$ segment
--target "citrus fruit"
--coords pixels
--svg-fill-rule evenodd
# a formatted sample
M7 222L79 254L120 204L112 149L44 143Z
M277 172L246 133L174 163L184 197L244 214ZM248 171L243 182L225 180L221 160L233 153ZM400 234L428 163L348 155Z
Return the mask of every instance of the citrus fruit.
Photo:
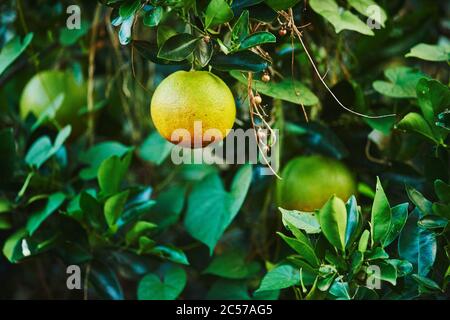
M190 147L203 147L214 141L219 141L225 137L235 121L236 109L234 98L229 88L220 78L210 72L202 71L177 71L163 80L156 89L151 100L151 117L156 128L161 135L170 142ZM205 133L211 129L218 134L213 138L205 137ZM189 134L183 138L178 135L179 130Z
M352 195L356 194L356 183L352 174L344 164L336 160L316 155L313 156L303 156L295 158L288 162L281 174L282 180L277 180L277 201L279 206L285 209L291 210L308 211L310 212L321 208L333 194L346 201Z
M63 99L59 107L54 115L54 120L61 126L72 124L72 134L75 135L81 132L85 126L85 121L79 114L79 110L86 106L86 102L87 88L85 83L78 83L71 72L65 71L48 70L40 72L33 76L26 85L22 93L20 101L20 113L23 120L30 112L38 119L44 112L48 112L48 108L55 104L58 99Z

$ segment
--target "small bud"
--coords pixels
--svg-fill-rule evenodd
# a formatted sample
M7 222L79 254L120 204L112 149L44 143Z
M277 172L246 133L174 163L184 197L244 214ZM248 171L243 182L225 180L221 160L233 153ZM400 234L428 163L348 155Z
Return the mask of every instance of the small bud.
M266 83L270 81L271 79L270 75L266 73L262 76L261 80Z
M279 33L280 36L285 36L287 34L287 30L285 28L281 28L278 33Z
M209 35L205 35L203 38L203 39L205 43L209 43L211 39Z
M262 99L260 95L255 95L257 96L254 96L253 100L256 105L260 105L262 103Z

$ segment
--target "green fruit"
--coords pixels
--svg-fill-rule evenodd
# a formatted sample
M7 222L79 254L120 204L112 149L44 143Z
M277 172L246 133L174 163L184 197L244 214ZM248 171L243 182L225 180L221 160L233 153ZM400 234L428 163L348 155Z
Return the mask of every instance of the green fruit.
M333 194L346 201L352 195L356 194L356 183L352 174L344 164L336 160L315 155L317 156L302 156L291 160L283 170L281 175L282 179L277 181L277 201L279 206L285 209L291 210L308 211L310 212L321 208Z
M63 99L61 105L57 110L53 119L61 126L72 125L72 134L76 135L82 132L85 127L85 117L80 116L79 111L86 106L87 88L85 83L78 83L71 72L57 71L51 70L40 72L32 77L23 90L20 101L20 115L24 120L31 112L37 119L48 109L58 96L62 95Z

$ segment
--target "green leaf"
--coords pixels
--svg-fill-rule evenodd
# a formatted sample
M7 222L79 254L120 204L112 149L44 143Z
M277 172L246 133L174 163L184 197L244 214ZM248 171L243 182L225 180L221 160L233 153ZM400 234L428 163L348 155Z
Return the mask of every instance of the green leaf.
M182 33L174 36L170 38L163 44L158 53L158 58L164 59L172 61L180 61L185 60L188 56L192 54L195 48L197 43L201 38L199 37L194 37L193 35L186 33Z
M22 54L31 42L33 38L33 33L28 33L24 38L21 43L20 37L16 36L7 43L5 44L0 53L0 75L2 75L5 70Z
M205 28L212 28L219 25L227 22L231 20L234 16L233 12L231 8L225 0L213 0L209 2L209 3L206 9L205 16Z
M306 261L313 267L318 267L319 265L319 261L314 251L314 250L308 243L300 241L297 239L291 238L286 236L279 232L276 233L293 249Z
M346 204L347 218L347 223L345 237L345 241L346 247L347 247L353 243L353 239L360 226L360 219L361 221L360 213L357 206L356 198L355 196L351 196L349 200L348 200Z
M121 25L118 33L120 45L126 45L130 43L131 39L131 30L133 26L134 18L134 14L124 20Z
M132 43L133 46L141 56L143 58L157 64L166 65L182 65L186 63L186 60L178 61L171 61L159 58L158 57L158 45L151 43L147 41L139 40L133 40ZM168 38L169 38L177 34L168 33ZM165 28L163 26L159 26L158 31ZM164 43L167 39L165 38L161 40Z
M408 215L408 209L409 203L404 203L393 207L391 211L392 215L390 223L389 230L383 242L383 247L387 247L390 244L397 238L404 226L406 222Z
M347 282L343 282L340 279L336 278L331 286L329 290L329 293L333 295L339 300L351 300L350 291L350 290L349 286Z
M71 127L72 126L68 125L61 130L56 137L53 145L48 136L44 136L35 141L28 151L25 157L25 162L29 165L34 167L39 168L49 159L59 151L65 141L69 136L71 132Z
M407 185L406 186L406 191L409 198L417 208L421 211L421 215L428 215L432 213L432 203L423 196L420 192L413 188Z
M218 54L213 56L211 60L211 66L216 69L222 71L230 71L235 70L245 72L260 72L265 70L269 67L270 63L266 60L261 57L257 54L251 51L243 51L227 55L223 54Z
M276 42L276 38L272 33L268 32L257 32L248 36L240 42L239 51L248 49L257 46L268 43L274 43Z
M420 211L416 208L409 216L407 221L400 235L398 243L398 250L400 258L407 260L413 264L415 272L421 276L425 276L430 272L435 260L437 247L435 235L431 232L418 226L418 222L421 217Z
M12 263L17 263L22 256L23 258L23 255L19 255L18 256L17 251L23 240L26 236L27 236L28 232L25 228L18 230L10 236L9 237L4 243L3 248L3 253L6 258Z
M140 6L140 0L129 0L127 1L126 1L120 6L119 11L120 17L125 20L126 19L135 14L135 13Z
M327 202L319 211L318 216L321 228L323 233L327 239L333 246L342 251L346 250L345 249L345 235L347 223L347 214L345 204L341 199L333 195Z
M47 136L43 136L34 142L30 149L28 151L25 157L25 162L29 165L38 168L49 158L50 151L52 150L52 144L50 138Z
M249 12L248 10L244 10L239 18L234 25L232 31L232 35L231 35L233 44L234 43L239 43L245 39L249 34Z
M359 242L358 247L358 251L362 253L366 252L368 245L370 235L370 231L365 229L361 236Z
M367 259L368 260L372 260L385 259L389 258L389 257L388 253L382 248L380 247L376 247L371 250L367 252L366 252L365 256Z
M194 53L194 62L197 67L202 68L208 65L212 57L214 52L213 48L213 44L211 41L207 42L203 40L199 41L198 40Z
M43 209L32 214L28 219L27 223L26 228L30 235L33 235L34 233L45 220L60 207L66 198L64 194L60 192L53 194L49 196L46 204Z
M60 29L59 37L59 41L62 46L70 46L74 44L89 31L90 25L88 21L82 21L79 28L70 29L65 26Z
M245 279L250 277L256 274L260 270L260 266L257 262L253 261L246 261L245 253L240 250L233 250L225 253L219 256L216 256L203 273L210 274L225 278L232 279Z
M175 247L167 245L157 245L148 253L150 253L164 259L166 259L173 262L185 265L189 265L189 262L184 252L181 250Z
M113 141L106 141L95 145L86 151L80 153L79 158L80 162L89 166L81 170L80 173L80 177L85 180L93 179L97 176L97 172L99 168L103 161L110 157L115 156L121 157L125 155L130 149L130 148L120 143Z
M433 280L423 276L421 276L417 274L413 274L412 277L418 284L426 289L433 291L443 292L443 291L437 283Z
M157 224L161 228L165 228L177 222L185 205L186 188L181 186L173 186L162 192L157 196L155 205L150 211L148 215L149 219Z
M129 245L133 244L137 241L140 236L145 235L150 232L157 228L157 225L153 223L145 221L137 221L134 226L127 232L125 237L127 245Z
M434 182L434 186L436 194L440 201L450 204L450 185L439 179L438 179Z
M102 297L106 299L117 300L123 300L124 298L122 288L120 283L113 269L106 265L106 264L95 261L92 265L91 271L89 275L89 281L92 286L98 293Z
M431 45L422 43L413 47L410 52L405 55L405 57L412 57L427 61L437 62L446 61L450 60L450 46L442 45Z
M112 196L107 199L104 205L104 211L105 219L107 223L111 230L115 232L118 229L116 224L122 213L129 195L129 190L123 191Z
M273 9L278 11L283 10L285 10L293 7L301 0L265 0L266 3Z
M155 274L148 274L140 280L138 287L137 294L139 300L174 300L180 295L186 285L187 279L186 273L180 266L170 265L162 272L162 278Z
M414 112L409 112L396 126L397 128L402 130L414 132L419 134L429 139L434 143L440 143L434 136L432 129L423 117L419 114Z
M450 89L438 81L434 80L423 79L418 82L417 91L418 103L425 119L428 123L432 131L435 138L444 140L448 134L448 132L442 129L439 123L442 122L441 115L444 113L448 112L448 107L450 104Z
M371 214L371 226L372 244L380 243L382 244L389 233L392 216L391 209L387 198L385 194L379 178L377 176L376 192L375 197L373 203Z
M98 170L97 178L101 190L102 196L109 196L116 193L120 190L120 186L122 181L126 174L132 158L132 154L133 153L129 152L121 158L117 156L113 156L103 161Z
M395 267L397 271L397 277L403 277L411 273L413 269L413 267L411 263L409 261L396 259L389 259L385 261Z
M221 236L237 214L244 200L250 185L252 174L252 169L251 165L244 165L238 172L233 180L230 193L225 191L219 176L215 173L209 175L200 182L194 186L188 200L188 206L184 225L191 236L208 246L211 254Z
M395 286L397 282L397 270L393 265L383 262L381 263L375 263L374 265L378 266L380 269L380 273L374 272L373 275L374 278L377 279L388 282L393 285Z
M290 287L296 285L300 284L300 274L299 270L288 264L284 264L276 267L269 271L264 277L261 282L260 286L256 292L257 293L264 291L278 290Z
M81 194L79 203L80 207L83 212L83 216L92 227L97 230L103 231L107 227L103 212L103 209L101 205L94 196L85 191L84 190Z
M154 132L148 136L144 141L138 150L138 153L141 158L157 165L161 165L170 153L174 145L165 140L158 132Z
M432 215L428 215L424 217L418 222L418 226L428 229L432 230L437 229L445 229L448 224L449 220L445 218L438 216Z
M367 17L371 18L381 25L384 28L385 24L387 17L386 13L383 8L376 3L375 1L371 0L348 0L348 4L361 14ZM374 13L370 8L370 7L374 7L374 9L376 5L377 12L380 15Z
M362 34L372 36L374 35L373 31L369 28L367 24L363 22L356 16L348 10L344 10L337 5L336 1L332 0L310 0L309 4L313 10L324 18L333 25L336 33L338 33L344 30L349 30L358 32Z
M144 13L143 21L144 25L151 27L158 26L163 16L164 11L162 7L152 7L152 9Z
M295 227L302 230L309 234L314 234L322 232L320 226L317 216L315 214L307 212L302 212L294 210L286 210L282 208L278 208L282 214L282 220L284 225L288 225L286 224L289 223Z
M260 93L271 97L277 99L290 102L296 104L307 106L317 105L319 101L317 97L312 91L299 81L285 80L277 83L273 82L267 83L257 80L253 80L253 88ZM239 72L231 72L230 74L236 79L243 84L247 85L247 79L244 75Z
M406 67L392 67L394 68L386 69L384 73L389 82L385 81L375 81L373 84L373 88L378 92L388 97L395 98L413 98L417 97L416 90L417 85L420 79L427 77L426 75L414 69Z

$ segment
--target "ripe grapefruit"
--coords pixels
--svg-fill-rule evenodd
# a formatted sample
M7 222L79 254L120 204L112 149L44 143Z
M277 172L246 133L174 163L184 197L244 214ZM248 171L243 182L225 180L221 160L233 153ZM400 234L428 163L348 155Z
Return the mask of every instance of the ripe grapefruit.
M162 81L154 92L151 102L151 117L158 132L168 141L188 147L203 147L215 140L220 140L224 138L232 127L236 116L236 108L234 98L229 88L220 78L210 72L202 71L179 71L172 74ZM221 135L220 139L209 139L203 135L210 129L214 129ZM190 139L183 139L175 134L178 129L189 133Z

